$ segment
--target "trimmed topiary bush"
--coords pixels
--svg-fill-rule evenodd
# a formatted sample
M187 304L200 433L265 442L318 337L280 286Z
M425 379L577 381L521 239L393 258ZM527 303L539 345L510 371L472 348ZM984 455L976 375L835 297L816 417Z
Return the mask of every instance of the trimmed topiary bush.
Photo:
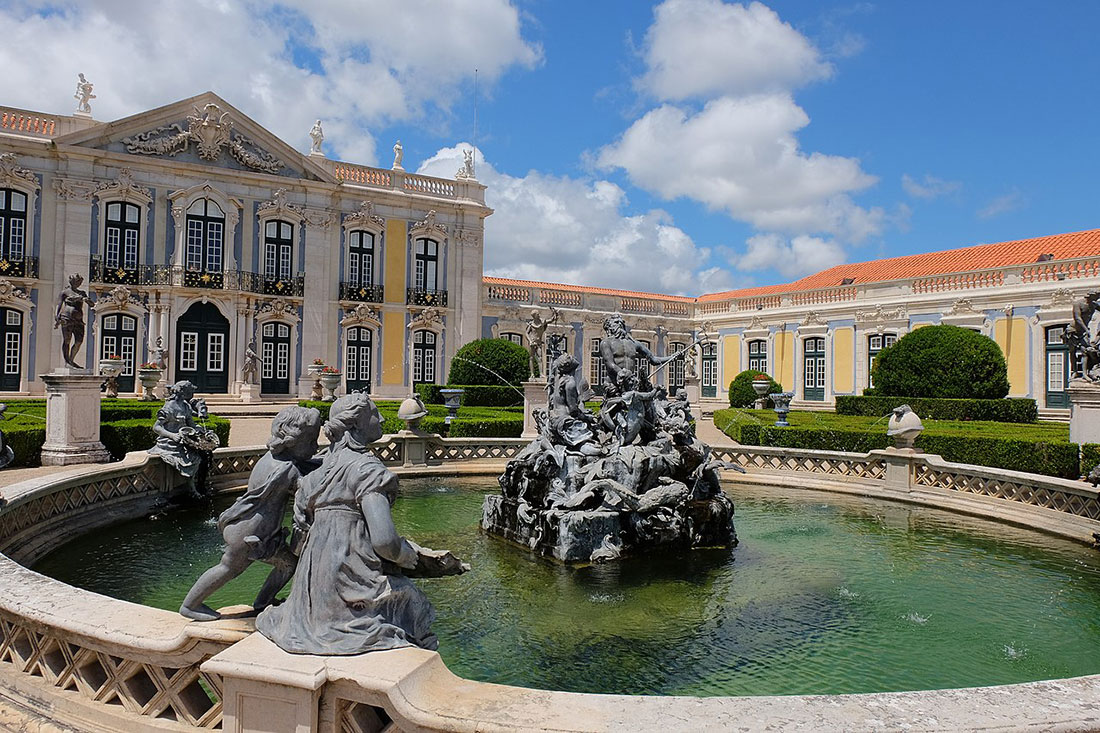
M837 396L835 410L838 415L868 416L877 417L887 415L897 406L907 404L923 419L948 420L972 420L1017 423L1035 423L1039 417L1035 400L1028 398L978 399L959 399L857 395Z
M493 385L502 386L513 385L518 386L530 378L529 357L527 349L506 339L479 339L462 346L452 359L448 383L452 385Z
M756 370L749 369L741 372L732 380L729 386L729 402L731 407L740 408L752 406L758 398L752 384L755 377L759 375L768 376L764 373ZM783 387L769 376L769 388L768 394L783 392Z
M500 407L523 406L523 393L515 388L508 386L486 385L455 385L417 384L415 390L425 404L444 404L444 399L440 390L447 388L460 388L465 391L461 396L461 405L466 406Z
M877 395L966 399L996 399L1005 397L1009 390L1006 361L998 345L986 336L957 326L939 325L920 328L907 334L876 356L871 372Z

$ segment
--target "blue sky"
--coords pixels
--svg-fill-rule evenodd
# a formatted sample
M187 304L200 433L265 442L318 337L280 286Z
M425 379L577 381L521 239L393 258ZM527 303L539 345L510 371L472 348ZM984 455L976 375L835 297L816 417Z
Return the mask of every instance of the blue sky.
M323 118L329 155L388 167L393 140L403 140L406 168L452 177L473 137L474 68L478 68L478 174L497 213L486 222L486 269L488 274L690 294L781 282L836 264L1094 227L1098 66L1095 40L1100 4L1088 2L781 2L740 4L706 0L576 2L572 0L296 0L272 4L205 0L195 5L136 4L120 14L117 2L0 3L0 24L13 30L0 58L7 69L0 103L52 112L68 112L78 70L96 84L95 116L109 121L210 88L303 151L312 119Z

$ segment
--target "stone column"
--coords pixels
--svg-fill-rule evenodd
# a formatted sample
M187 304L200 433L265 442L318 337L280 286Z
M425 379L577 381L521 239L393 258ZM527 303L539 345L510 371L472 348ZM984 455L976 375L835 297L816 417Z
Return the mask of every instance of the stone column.
M299 374L297 392L302 398L309 395L314 379L305 373L304 367L316 358L323 358L326 364L339 364L337 349L337 330L333 325L337 311L340 255L339 248L332 240L340 235L335 212L309 210L307 214L304 239L305 257L304 304L298 333L302 343L302 364L298 364ZM296 347L292 344L292 353Z
M1069 441L1079 444L1088 443L1100 443L1100 384L1078 378L1071 380L1068 390L1071 404L1070 432Z
M100 441L100 387L104 378L81 370L59 369L41 377L46 387L46 438L41 451L41 465L66 465L84 463L101 463L110 460L111 456Z
M542 381L526 381L522 383L524 391L524 424L521 438L535 438L539 433L533 417L533 410L539 408L545 409L547 405L546 383Z

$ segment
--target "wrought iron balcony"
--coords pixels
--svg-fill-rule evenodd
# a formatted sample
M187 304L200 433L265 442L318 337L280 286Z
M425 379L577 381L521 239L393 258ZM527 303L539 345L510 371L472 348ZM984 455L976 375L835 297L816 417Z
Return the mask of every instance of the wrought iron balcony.
M304 277L300 275L292 278L263 278L261 284L261 291L263 294L299 297L303 296L304 282Z
M418 288L407 288L407 304L414 305L445 307L447 306L447 290L433 290Z
M225 285L225 273L221 271L214 271L185 269L183 272L182 285L188 287L218 289L223 289Z
M89 271L89 281L93 283L114 284L137 286L167 286L172 284L172 267L165 265L140 265L130 268L117 266L109 268L105 265L101 256L95 254L91 259Z
M32 278L38 279L39 267L39 259L36 257L0 257L0 277Z
M372 303L381 303L384 299L384 290L382 285L359 284L350 282L340 282L340 299L347 301L367 302Z

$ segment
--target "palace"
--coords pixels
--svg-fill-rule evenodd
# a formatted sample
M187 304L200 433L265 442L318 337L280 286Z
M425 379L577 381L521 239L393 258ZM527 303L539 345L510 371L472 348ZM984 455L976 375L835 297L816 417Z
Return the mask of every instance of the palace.
M536 309L563 336L597 387L604 379L597 355L605 316L622 312L637 338L659 355L677 353L701 338L700 346L655 375L656 382L677 390L692 372L699 373L705 407L723 405L725 385L743 368L764 370L794 393L796 409L828 408L836 395L858 394L868 387L873 356L911 329L942 322L978 330L996 340L1007 358L1012 396L1035 397L1045 417L1068 417L1069 358L1060 334L1071 319L1072 299L1100 287L1100 230L1075 233L837 266L787 284L687 297L483 277L484 219L493 213L469 163L451 180L407 173L398 155L392 168L373 168L296 150L210 92L110 123L97 122L87 112L64 116L0 107L0 394L42 394L40 375L62 365L60 332L53 327L56 300L71 273L81 274L97 302L89 319L83 364L116 354L127 363L119 385L123 393L135 392L135 366L165 355L165 381L189 379L205 394L280 400L308 395L313 381L305 368L316 359L343 370L344 390L364 389L379 397L404 397L411 383L444 382L456 348L476 338L494 336L525 344L525 323ZM245 350L254 339L260 359L260 385L240 381Z

